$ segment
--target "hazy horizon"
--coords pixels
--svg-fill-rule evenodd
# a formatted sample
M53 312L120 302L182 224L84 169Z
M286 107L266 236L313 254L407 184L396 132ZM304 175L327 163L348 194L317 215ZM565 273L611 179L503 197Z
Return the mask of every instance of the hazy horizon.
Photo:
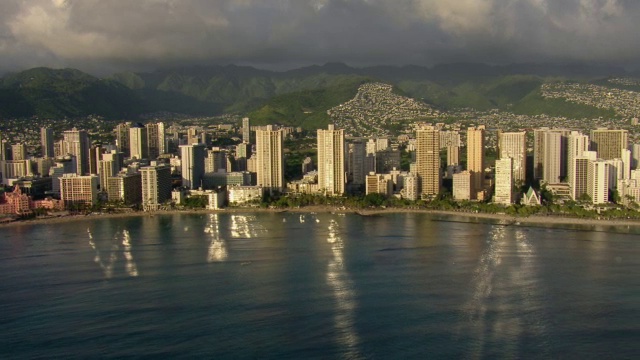
M640 40L637 36L640 2L628 0L460 0L455 2L432 0L223 0L213 2L202 0L175 1L171 0L106 1L90 0L36 0L32 1L6 0L0 4L0 73L13 72L35 67L71 68L102 75L123 71L148 71L177 66L234 64L279 71L330 62L342 62L354 67L378 65L410 65L430 66L452 63L480 63L501 65L516 63L578 63L607 65L636 69L640 59Z

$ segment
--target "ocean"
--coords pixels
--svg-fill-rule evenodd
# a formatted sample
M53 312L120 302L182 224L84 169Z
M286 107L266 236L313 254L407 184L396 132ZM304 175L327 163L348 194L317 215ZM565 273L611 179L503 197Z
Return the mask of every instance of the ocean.
M495 221L414 213L365 216L355 214L243 213L201 213L112 218L94 217L66 223L20 225L0 228L0 359L64 358L365 359L416 358L568 358L573 359L640 358L640 229L602 226L533 226L505 225Z

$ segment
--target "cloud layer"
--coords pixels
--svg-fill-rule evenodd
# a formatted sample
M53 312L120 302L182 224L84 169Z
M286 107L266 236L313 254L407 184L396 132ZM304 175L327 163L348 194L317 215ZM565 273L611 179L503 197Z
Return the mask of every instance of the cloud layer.
M107 73L112 71L150 69L181 64L237 63L279 68L340 60L355 65L388 64L413 64L428 65L445 62L486 62L491 63L583 61L633 66L640 58L639 18L640 2L635 0L285 0L32 0L2 0L0 11L0 71L17 70L35 66L76 67L89 71Z

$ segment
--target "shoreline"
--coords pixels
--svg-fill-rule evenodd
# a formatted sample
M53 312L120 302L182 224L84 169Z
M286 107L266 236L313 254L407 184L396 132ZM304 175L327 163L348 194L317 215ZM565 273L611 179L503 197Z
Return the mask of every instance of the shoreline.
M354 214L365 216L374 216L388 214L398 214L409 213L435 215L442 217L441 221L447 221L446 217L454 217L472 220L496 220L508 225L542 226L551 227L561 225L594 226L621 227L640 227L640 220L626 219L590 219L555 216L547 216L533 215L526 217L516 217L504 214L474 213L440 210L391 208L379 209L346 209L327 206L307 206L299 208L275 209L253 208L227 208L220 210L168 210L149 212L140 211L134 212L105 214L99 213L84 215L67 215L56 217L40 218L0 223L0 228L21 226L44 225L86 221L101 218L117 219L122 218L147 217L182 214L190 215L203 214L248 213L296 213L300 214L321 213Z

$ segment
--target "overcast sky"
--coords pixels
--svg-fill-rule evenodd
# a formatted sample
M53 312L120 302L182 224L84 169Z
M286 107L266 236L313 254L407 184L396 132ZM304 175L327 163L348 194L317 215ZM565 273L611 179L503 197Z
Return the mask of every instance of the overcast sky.
M151 70L161 67L186 64L246 64L266 68L283 69L304 65L338 61L357 66L382 64L401 65L407 64L428 65L451 62L481 62L499 64L518 62L564 62L573 61L605 63L634 67L640 58L640 1L636 0L27 0L0 0L0 72L20 70L36 66L71 67L102 74L125 70Z

